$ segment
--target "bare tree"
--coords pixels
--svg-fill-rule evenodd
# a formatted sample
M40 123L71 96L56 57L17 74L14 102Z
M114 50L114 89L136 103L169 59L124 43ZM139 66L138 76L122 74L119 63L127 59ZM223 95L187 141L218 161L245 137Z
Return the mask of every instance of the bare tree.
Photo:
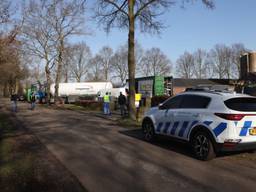
M232 50L228 46L220 44L217 44L210 52L210 62L216 75L221 79L224 78L231 78L234 70L234 66L232 62Z
M27 53L28 54L32 55L44 60L45 63L44 68L46 78L47 86L46 92L48 97L50 94L50 86L52 82L51 76L52 70L54 66L54 61L56 57L55 45L54 38L54 31L52 27L48 21L49 14L48 13L48 7L44 4L48 2L41 0L39 1L32 1L25 7L24 14L24 20L22 32L23 32L22 40ZM47 98L47 102L50 102L49 98Z
M209 68L207 60L207 52L205 50L199 49L193 54L194 60L194 74L195 78L199 78L200 79L209 77L210 73L209 75Z
M102 59L100 55L97 55L90 60L89 68L90 68L87 80L92 81L102 81L104 79L103 72Z
M128 44L126 44L119 47L113 56L111 62L111 72L112 78L110 79L117 79L119 80L118 84L120 85L124 85L126 83L126 79L128 79ZM141 45L137 42L135 44L135 51L136 71L136 76L140 76L142 61L144 55L144 51Z
M136 72L135 70L136 77L141 76L142 76L141 72L141 68L143 61L143 59L145 52L142 46L137 42L135 42L135 56ZM127 47L128 49L128 46ZM127 55L128 57L128 54Z
M67 43L66 42L63 56L63 71L62 75L63 73L64 82L67 83L68 83L68 82L72 77L72 72L71 68L72 70L73 58L73 53L75 49L74 50L74 45Z
M32 81L29 83L34 84L34 83L39 81L41 82L45 79L44 76L45 78L45 73L43 72L42 67L40 63L41 62L36 59L33 59L34 63L35 62L34 64L30 66L29 70L30 74L30 77Z
M232 49L229 47L225 47L224 51L223 49L224 60L225 72L226 78L231 79L229 78L233 78L235 67L233 62L232 61Z
M221 51L222 49L220 45L215 45L214 50L213 48L210 52L211 57L210 59L210 63L213 68L214 72L218 77L219 79L224 78L225 74L225 66L223 65L224 61L223 61L224 59L222 55L222 51Z
M14 23L13 14L14 16L13 8L12 4L10 0L2 0L0 3L0 60L0 83L1 91L4 96L8 96L10 94L19 90L20 81L24 78L27 72L26 67L22 66L21 59L21 42L17 40L17 36L20 31L20 23Z
M237 44L233 44L231 47L232 51L232 61L235 66L236 70L235 68L234 74L235 72L234 76L237 78L239 78L240 72L240 56L247 51L248 51L244 46L244 45L240 43L235 43Z
M20 43L16 39L12 40L14 39L8 35L0 37L0 84L3 88L2 92L4 96L7 96L17 91L18 89L19 84L20 80L24 78L26 72L25 68L21 65L21 60L20 62L21 56L19 49L20 51Z
M104 28L108 33L112 27L124 28L128 30L128 60L129 82L129 90L130 118L135 119L136 110L135 105L135 71L136 67L135 62L135 31L136 27L140 28L141 32L159 33L163 27L163 23L157 20L159 16L163 14L175 1L167 0L98 0L96 4L97 6L95 9L95 17L100 24L104 25ZM203 3L210 7L213 5L211 0L202 0Z
M170 75L171 69L171 62L165 54L158 48L151 48L151 49L146 51L142 59L141 63L141 74L144 76L154 76L161 75L165 76L166 75Z
M55 101L57 100L59 89L59 85L63 70L63 54L65 50L65 43L70 36L75 35L79 35L84 34L84 20L85 4L85 0L72 0L68 1L62 0L53 0L48 2L47 6L48 10L48 22L52 27L54 31L55 37L54 35L54 39L56 46L57 56L56 61L57 65L55 83Z
M7 23L9 21L10 17L11 5L11 1L7 0L1 0L0 3L0 24Z
M112 70L111 68L113 78L117 78L121 84L122 85L124 85L128 76L128 68L127 61L128 53L128 49L126 45L122 46L120 46L113 56L111 60L112 66Z
M184 53L184 54L180 56L176 62L176 71L179 77L185 78L188 79L193 77L194 73L194 59L193 55L187 52Z
M48 87L47 89L49 94L50 81L50 77L52 67L56 64L55 93L55 100L58 95L58 91L59 85L60 80L63 75L63 56L65 49L65 45L67 40L71 35L80 34L84 31L84 20L85 0L72 0L68 1L62 0L31 0L25 10L25 14L24 29L23 31L27 40L26 42L28 49L36 55L42 58L46 61L45 69Z
M99 51L99 55L101 59L102 67L103 65L104 80L107 81L109 80L109 75L111 67L111 59L113 55L113 51L110 47L106 46L105 46Z
M77 82L81 82L82 79L84 79L89 70L89 62L91 61L92 55L89 47L84 43L80 43L73 46L71 66L71 71L72 75L76 80Z

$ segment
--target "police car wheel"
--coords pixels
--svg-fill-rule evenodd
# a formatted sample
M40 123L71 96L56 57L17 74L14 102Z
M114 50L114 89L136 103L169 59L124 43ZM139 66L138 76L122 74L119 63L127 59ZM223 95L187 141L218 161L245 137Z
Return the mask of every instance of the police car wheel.
M150 142L153 141L155 136L154 129L152 122L148 120L149 121L145 121L143 124L143 130L144 138L145 140Z
M195 133L193 137L192 138L192 144L193 152L196 158L200 160L208 160L213 159L216 155L214 151L213 145L211 140L207 133L203 132L200 131L200 132Z

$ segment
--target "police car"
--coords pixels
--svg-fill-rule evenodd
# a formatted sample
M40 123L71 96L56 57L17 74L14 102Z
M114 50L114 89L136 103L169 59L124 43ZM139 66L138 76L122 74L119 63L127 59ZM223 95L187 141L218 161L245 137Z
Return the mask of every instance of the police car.
M256 97L243 94L238 94L234 92L214 90L196 89L191 89L168 99L157 107L153 107L149 111L145 113L142 124L142 128L145 140L152 141L156 135L164 135L180 139L190 143L190 145L196 158L202 160L209 160L215 157L218 152L223 151L234 151L249 150L254 151L256 148Z

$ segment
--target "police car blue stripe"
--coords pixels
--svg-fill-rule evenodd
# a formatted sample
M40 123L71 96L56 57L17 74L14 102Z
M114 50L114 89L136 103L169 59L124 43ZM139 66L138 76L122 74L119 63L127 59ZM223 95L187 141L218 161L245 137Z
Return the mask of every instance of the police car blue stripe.
M164 123L160 122L157 127L156 131L159 132L160 132L161 128L162 128L163 124Z
M182 137L184 133L188 126L189 121L188 123L188 121L184 121L180 130L178 134L178 136Z
M244 125L241 130L239 135L242 136L246 136L249 128L251 127L252 121L246 121L245 120Z
M202 123L208 126L214 121L205 121Z
M213 129L213 131L216 137L220 135L227 127L227 123L220 123L217 127Z
M187 137L188 139L189 133L190 131L193 126L199 122L200 121L193 121L189 127L187 134L186 138Z
M171 122L166 122L165 127L163 131L163 133L167 133L168 130L170 126Z
M170 134L173 135L174 135L177 128L179 124L179 122L174 122L174 124L171 130Z

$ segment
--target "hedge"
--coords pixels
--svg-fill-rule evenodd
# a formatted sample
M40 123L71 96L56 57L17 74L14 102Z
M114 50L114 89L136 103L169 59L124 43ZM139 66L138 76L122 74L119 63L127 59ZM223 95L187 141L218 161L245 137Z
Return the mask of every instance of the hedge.
M76 105L78 105L86 108L92 110L102 110L103 102L98 101L86 100L78 100L80 101L76 101L75 104Z

